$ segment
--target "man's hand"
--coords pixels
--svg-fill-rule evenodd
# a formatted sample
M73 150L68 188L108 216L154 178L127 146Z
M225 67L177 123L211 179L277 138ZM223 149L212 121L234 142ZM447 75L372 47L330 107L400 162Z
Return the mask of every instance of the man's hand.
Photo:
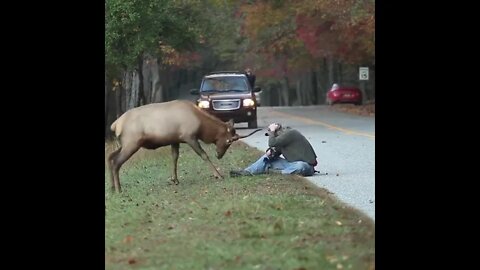
M270 158L272 156L272 152L270 148L268 150L267 148L266 155L266 156Z
M279 129L280 126L276 123L273 123L269 125L268 129L270 132L274 132Z

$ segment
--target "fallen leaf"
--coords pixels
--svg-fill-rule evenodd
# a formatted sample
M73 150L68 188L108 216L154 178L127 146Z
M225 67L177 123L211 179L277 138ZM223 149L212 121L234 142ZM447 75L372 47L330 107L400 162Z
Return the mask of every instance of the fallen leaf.
M326 260L330 263L334 263L338 261L337 257L333 255L326 255Z
M128 244L132 242L133 241L133 237L129 235L127 236L123 239L123 243Z
M128 263L131 264L135 264L136 262L136 260L132 258L128 260Z
M232 214L233 213L229 210L224 213L224 214L226 217L230 217Z

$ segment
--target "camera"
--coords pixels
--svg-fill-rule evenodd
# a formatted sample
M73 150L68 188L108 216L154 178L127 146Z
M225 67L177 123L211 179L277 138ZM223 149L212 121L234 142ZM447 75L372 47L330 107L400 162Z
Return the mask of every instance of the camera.
M271 154L265 158L264 159L265 162L273 160L282 154L279 151L273 147L269 147L266 151L267 153L270 149Z

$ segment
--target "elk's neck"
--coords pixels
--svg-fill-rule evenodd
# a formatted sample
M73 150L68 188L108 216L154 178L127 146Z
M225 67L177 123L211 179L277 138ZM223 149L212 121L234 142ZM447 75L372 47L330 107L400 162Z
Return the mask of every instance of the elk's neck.
M202 141L208 144L209 143L216 143L218 136L220 132L224 127L219 125L215 122L209 119L205 122L207 123L202 123L200 128L200 132L199 136Z

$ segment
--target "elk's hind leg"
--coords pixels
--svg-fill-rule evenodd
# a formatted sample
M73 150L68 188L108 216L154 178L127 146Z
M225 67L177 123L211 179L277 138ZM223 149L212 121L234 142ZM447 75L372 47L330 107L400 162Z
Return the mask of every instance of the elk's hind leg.
M114 177L113 168L113 159L116 158L116 157L121 150L121 146L120 148L111 153L108 158L108 166L110 173L111 187L112 191L115 191Z
M119 177L119 170L122 165L136 152L138 151L140 147L138 145L134 144L130 144L121 148L120 152L112 159L112 167L114 178L114 183L115 189L117 192L121 192L121 187Z

